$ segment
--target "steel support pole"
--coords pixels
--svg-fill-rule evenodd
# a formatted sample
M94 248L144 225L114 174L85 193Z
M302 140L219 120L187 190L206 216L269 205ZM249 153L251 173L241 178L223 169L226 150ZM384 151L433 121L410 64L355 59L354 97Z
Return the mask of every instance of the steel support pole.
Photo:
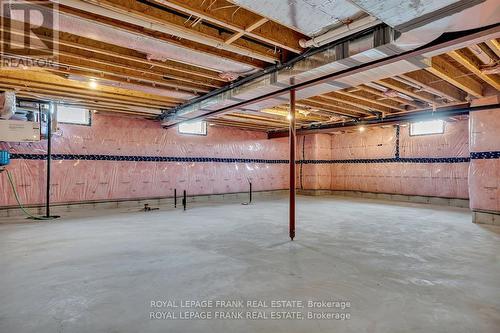
M296 145L295 112L295 88L290 91L290 105L288 118L290 123L289 130L290 135L289 136L290 149L289 170L290 181L289 182L290 186L289 209L289 236L293 242L295 235L295 203L296 195L295 191L296 183L295 153ZM293 79L291 79L291 84L294 85Z
M183 193L183 198L182 200L183 208L184 212L186 210L187 202L187 197L186 190L184 190Z
M52 128L52 113L54 109L54 105L53 102L50 102L49 107L47 114L47 154L46 159L47 157L46 172L46 212L45 217L48 218L50 217L50 189L51 167L51 138L52 132L51 134Z

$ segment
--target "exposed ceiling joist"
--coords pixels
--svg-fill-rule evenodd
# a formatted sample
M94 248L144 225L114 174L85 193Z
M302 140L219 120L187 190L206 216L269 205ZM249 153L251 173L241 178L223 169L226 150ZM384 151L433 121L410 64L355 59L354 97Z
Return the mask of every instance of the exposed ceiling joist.
M403 78L418 85L420 85L429 92L439 96L442 96L446 98L451 101L465 101L466 94L459 89L445 81L430 73L422 70L417 70L419 71L415 71L400 75Z
M49 43L55 43L59 48L64 47L71 50L78 50L90 52L95 56L99 55L115 60L119 59L136 65L139 64L145 65L152 69L161 69L166 73L180 79L190 79L195 82L198 78L216 81L226 81L220 77L216 71L208 69L200 65L196 66L191 64L186 64L178 61L170 60L159 61L159 60L148 59L147 55L134 50L102 42L63 32L59 32L57 40L47 37L37 35L36 39ZM0 27L0 32L8 33L12 36L24 37L24 31L12 29L8 31ZM49 35L53 34L52 30L46 29L43 32Z
M416 91L412 88L402 83L390 78L376 81L374 82L387 88L392 89L412 98L426 102L432 105L435 103L440 104L436 100L431 94L421 91Z
M391 112L391 108L381 106L377 104L361 100L357 100L356 95L351 94L340 91L336 91L334 92L321 95L319 96L330 100L336 101L353 106L353 107L368 111L367 114L373 114L373 111L375 111L383 113L387 112Z
M74 0L59 0L60 4L88 12L97 14L111 19L120 21L140 27L172 35L218 49L223 50L264 61L269 63L273 63L279 60L278 55L274 55L267 52L269 48L247 41L239 40L231 44L224 44L224 32L218 29L201 24L193 25L189 25L183 17L172 13L137 1L129 0L89 0L85 2Z
M327 98L322 95L313 97L304 100L310 102L318 103L324 106L338 108L346 111L351 112L354 114L368 115L372 115L373 113L358 107L354 107L347 103L339 99L331 97Z
M296 53L301 53L302 49L299 45L298 40L304 36L293 30L280 25L238 6L232 6L226 1L221 1L216 8L210 7L209 1L197 0L184 1L176 0L154 0L154 2L161 4L179 11L184 12L199 18L226 28L235 32L233 35L226 40L226 44L230 44L241 37L245 35L259 41Z
M437 56L438 57L432 57L431 61L431 66L425 69L433 74L450 83L473 96L478 98L483 97L483 88L480 83L476 81L463 72L458 68L452 65L441 57Z
M420 107L422 106L417 103L404 98L398 97L393 97L389 98L388 96L384 95L384 93L378 90L371 87L369 87L365 85L361 85L357 87L363 91L365 91L385 100L389 101L393 100L404 105L409 105L415 107Z
M267 18L262 18L260 19L243 30L237 32L227 39L225 41L226 44L230 44L243 36L247 33L251 32L260 26L269 21Z
M395 103L391 104L386 102L377 100L373 98L369 98L365 96L360 92L355 93L349 92L349 89L345 90L343 90L335 91L335 93L346 96L363 101L367 102L371 104L375 104L383 107L396 110L404 111L407 110L403 107L402 107Z
M180 38L171 34L142 27L117 21L101 15L89 12L61 5L58 10L65 15L76 17L92 24L98 24L118 30L133 34L139 38L143 36L151 40L155 39L162 43L166 43L183 49L187 52L194 52L246 65L258 69L265 67L268 63L253 57L239 54L204 44L185 39ZM190 65L212 69L212 68L202 66L204 65L192 62L184 62ZM175 61L178 62L182 60L176 58Z
M474 59L472 54L467 54L462 50L455 50L457 51L452 51L448 53L449 56L459 63L478 77L493 87L497 90L500 90L500 81L496 75L490 75L484 74L480 68L481 65L478 60Z
M489 40L485 42L492 51L496 54L499 59L500 57L500 43L495 39L491 40Z

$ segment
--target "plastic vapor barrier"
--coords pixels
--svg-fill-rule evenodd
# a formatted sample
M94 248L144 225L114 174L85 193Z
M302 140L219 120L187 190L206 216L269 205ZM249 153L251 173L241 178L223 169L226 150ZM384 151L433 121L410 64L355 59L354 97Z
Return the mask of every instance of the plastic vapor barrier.
M473 112L470 117L470 148L472 157L470 165L469 174L470 201L471 209L498 212L500 212L500 136L498 132L500 128L500 108L491 110Z
M178 134L176 127L165 131L158 122L122 117L94 114L91 126L59 124L60 129L53 137L53 153L51 187L51 199L53 203L77 202L98 200L166 197L172 196L176 187L178 195L185 189L188 195L225 193L249 191L248 179L252 180L253 190L264 190L285 189L288 185L288 165L282 161L288 158L288 139L268 140L266 133L240 130L231 128L209 127L207 136L185 135ZM37 204L45 202L45 160L41 160L46 152L46 141L32 143L0 143L0 149L8 149L14 157L8 167L13 174L21 200L26 204ZM16 205L6 177L1 173L0 182L1 189L0 206Z
M300 150L297 154L300 160L331 160L332 156L331 141L330 135L326 134L316 134L314 135L301 136L297 138L298 142L298 146ZM312 163L310 164L301 164L302 170L301 177L297 183L304 189L330 189L331 171L330 163Z
M468 128L466 120L452 122L446 122L444 134L421 136L410 136L408 126L399 128L399 137L397 127L389 126L378 128L368 128L366 131L331 135L332 151L331 178L326 177L321 180L325 182L330 181L332 190L359 191L411 195L430 196L450 198L468 198L468 188L467 177L469 164L468 159ZM323 183L319 188L325 188Z
M190 195L242 192L249 190L248 180L252 180L253 190L288 189L288 138L268 140L266 133L222 127L208 127L208 136L186 135L179 134L176 128L165 130L156 122L132 118L94 114L91 126L60 124L60 128L53 138L53 154L51 188L52 203L78 202L103 200L166 197L172 196L175 188L179 195L184 189ZM353 130L331 134L316 134L297 137L297 187L305 189L325 189L443 197L448 198L468 198L470 187L472 208L493 211L500 211L499 199L500 159L472 157L469 170L469 140L467 119L445 123L445 134L410 136L408 126L369 127L364 131ZM45 201L45 165L46 141L32 143L0 143L0 149L8 149L13 157L8 169L13 173L21 199L25 204L39 204ZM471 154L496 151L500 151L500 142L495 133L500 120L493 114L496 110L471 113ZM6 176L0 177L0 206L15 205L14 197L8 186Z

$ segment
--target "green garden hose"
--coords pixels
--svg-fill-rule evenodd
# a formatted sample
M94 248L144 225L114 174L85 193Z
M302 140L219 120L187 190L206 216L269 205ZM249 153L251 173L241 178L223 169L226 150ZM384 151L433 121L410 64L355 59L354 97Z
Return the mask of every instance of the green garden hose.
M27 210L25 208L20 201L13 178L9 170L5 169L0 169L0 172L5 171L10 184L14 194L16 200L21 210L27 215L32 218L36 220L48 220L53 219L50 217L36 216L32 214Z

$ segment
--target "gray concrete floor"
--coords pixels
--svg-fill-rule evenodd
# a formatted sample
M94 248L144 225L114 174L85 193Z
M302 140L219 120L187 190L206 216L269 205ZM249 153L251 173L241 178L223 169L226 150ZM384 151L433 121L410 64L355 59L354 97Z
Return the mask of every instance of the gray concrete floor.
M57 221L0 225L0 332L10 333L35 332L354 332L500 332L500 228L472 224L469 210L414 204L401 204L374 200L332 197L301 197L298 202L297 240L290 242L287 237L287 200L283 199L261 201L249 206L230 204L191 207L188 211L157 211L146 213L117 213L91 217L67 217ZM349 309L314 309L315 312L349 312L350 320L174 320L150 319L150 312L190 309L151 309L151 300L298 300L344 300L352 303ZM284 309L245 309L232 310L272 312ZM306 317L309 308L283 310L299 311ZM213 308L196 311L218 311Z

